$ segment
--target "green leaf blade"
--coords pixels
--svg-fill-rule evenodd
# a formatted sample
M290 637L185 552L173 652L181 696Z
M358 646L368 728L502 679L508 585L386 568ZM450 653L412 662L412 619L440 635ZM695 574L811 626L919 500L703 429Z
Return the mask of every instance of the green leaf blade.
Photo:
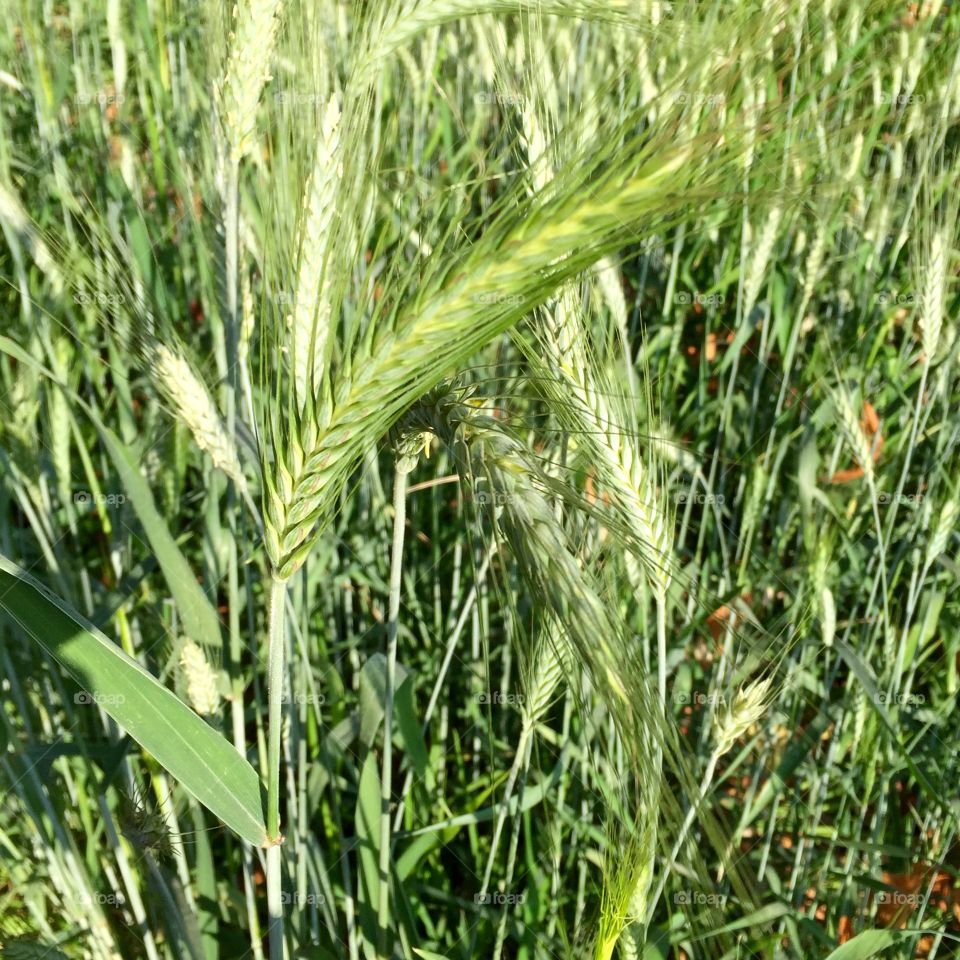
M265 845L266 833L260 780L255 770L235 748L141 666L59 598L4 557L0 556L0 607L13 622L51 654L104 710L193 796L245 840L255 845Z

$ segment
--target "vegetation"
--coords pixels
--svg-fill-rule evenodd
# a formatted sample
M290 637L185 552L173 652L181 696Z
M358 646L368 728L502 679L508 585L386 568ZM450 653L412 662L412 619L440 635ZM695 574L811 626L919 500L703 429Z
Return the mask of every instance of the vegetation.
M0 844L0 957L422 959L952 957L958 942L958 542L960 11L954 3L430 0L67 3L9 0L0 68Z

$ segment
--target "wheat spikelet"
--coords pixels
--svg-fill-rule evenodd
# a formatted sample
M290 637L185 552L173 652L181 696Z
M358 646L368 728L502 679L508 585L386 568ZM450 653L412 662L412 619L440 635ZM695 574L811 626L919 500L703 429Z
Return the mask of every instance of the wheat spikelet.
M281 0L246 0L236 6L236 26L231 38L231 49L220 93L220 105L229 154L233 162L238 162L250 150L255 129L257 110L264 85L269 79L269 65L276 36Z
M613 488L615 507L645 550L645 567L653 588L662 595L669 585L668 559L671 548L668 521L658 503L655 486L635 446L627 440L610 408L606 391L598 385L593 362L585 346L587 332L579 317L579 309L575 298L567 291L546 306L545 340L550 354L550 367L564 382L558 387L564 394L564 405L572 406L587 443L606 466ZM522 135L531 168L535 171L534 183L540 190L553 176L553 170L544 162L547 148L539 121L529 99L521 112ZM634 586L639 587L644 575L632 551L626 553L627 568ZM608 288L612 281L608 262L604 269ZM535 58L538 64L545 64L543 56ZM540 77L541 85L549 78Z
M176 414L189 429L197 445L209 455L215 466L229 476L242 490L246 485L235 444L228 434L212 398L205 385L179 350L155 341L148 346L147 353L151 366L151 373L163 393L174 408Z
M306 188L300 230L300 258L296 284L294 312L292 319L292 350L296 396L302 408L318 377L320 365L324 356L330 325L329 283L324 277L338 186L343 173L340 152L340 112L335 94L329 99L321 122L312 171Z
M932 362L940 343L944 308L944 293L949 247L949 241L946 229L942 227L934 232L930 240L925 271L920 316L920 323L923 351L928 363Z
M826 250L827 231L825 224L821 221L817 226L815 237L805 264L803 292L802 301L804 305L809 304L814 292L815 285L820 275Z
M925 559L925 567L931 566L934 561L945 552L949 539L956 528L958 516L960 516L960 504L956 497L950 497L942 506L937 523L928 541Z
M862 426L853 398L845 388L840 388L832 392L835 407L839 416L841 432L859 466L863 469L865 475L872 482L874 465L871 444Z
M782 209L775 205L769 212L762 231L750 254L749 269L744 286L744 318L749 316L757 302L778 233L782 216Z
M572 666L569 642L561 629L555 622L553 628L542 636L536 650L531 671L531 678L523 705L523 723L526 728L532 728L544 718L565 675L569 676Z
M773 678L767 677L753 682L741 688L731 702L718 709L714 716L714 752L719 756L725 754L743 734L747 732L763 715L767 708L767 700Z
M219 710L220 700L216 673L207 660L201 647L191 640L184 643L180 656L180 663L185 677L188 698L195 711L203 716L215 714Z

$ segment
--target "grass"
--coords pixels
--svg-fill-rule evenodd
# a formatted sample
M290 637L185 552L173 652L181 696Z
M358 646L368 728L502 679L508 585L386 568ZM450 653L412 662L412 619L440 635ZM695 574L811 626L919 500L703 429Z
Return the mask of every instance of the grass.
M120 5L16 1L0 49L0 690L0 956L90 958L440 958L947 957L957 953L958 431L958 152L960 13L954 3L465 3L406 0Z

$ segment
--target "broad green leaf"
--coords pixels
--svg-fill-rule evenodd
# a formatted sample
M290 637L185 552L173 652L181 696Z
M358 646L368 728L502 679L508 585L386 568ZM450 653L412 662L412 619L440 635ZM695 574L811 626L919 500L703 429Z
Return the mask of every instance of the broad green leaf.
M762 927L780 918L791 911L789 905L783 902L774 902L763 906L746 916L737 919L697 938L699 940L707 939L727 933L743 929Z
M156 506L150 489L140 470L134 453L118 436L105 425L93 408L67 386L59 382L51 372L13 341L0 336L0 349L53 380L72 400L82 407L101 436L123 484L124 489L164 575L182 620L185 633L197 643L207 646L222 646L219 618L211 602L200 586Z
M171 774L189 792L247 842L262 845L266 836L260 780L252 766L233 746L99 630L8 559L0 556L0 609L62 664L92 701L96 702Z
M865 930L830 953L826 960L867 960L908 934L903 931L879 930Z

